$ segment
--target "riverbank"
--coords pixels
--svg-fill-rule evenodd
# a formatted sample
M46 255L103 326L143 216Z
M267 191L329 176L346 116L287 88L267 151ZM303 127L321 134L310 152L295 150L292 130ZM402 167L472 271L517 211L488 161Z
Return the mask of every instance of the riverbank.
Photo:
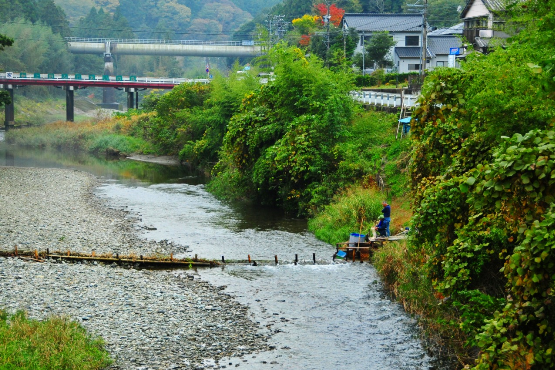
M15 259L0 258L0 306L11 312L21 309L27 311L30 318L43 319L51 315L65 315L78 322L94 335L102 335L115 362L110 369L197 369L229 366L229 362L218 366L217 361L224 357L241 357L247 354L271 349L266 342L269 334L249 319L247 308L222 291L226 287L215 287L201 280L191 271L156 271L125 269L117 267L91 264L33 263ZM0 249L11 250L17 245L19 249L60 250L105 253L166 254L186 249L170 243L141 240L136 235L136 223L123 212L107 208L91 191L100 183L91 175L72 170L0 167L2 214L0 229Z

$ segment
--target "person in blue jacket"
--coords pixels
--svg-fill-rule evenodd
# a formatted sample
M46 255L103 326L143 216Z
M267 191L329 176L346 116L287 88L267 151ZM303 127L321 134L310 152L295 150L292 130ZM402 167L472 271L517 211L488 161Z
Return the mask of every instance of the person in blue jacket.
M384 200L385 201L382 201L383 208L382 211L384 218L384 222L386 230L386 236L389 237L390 235L390 230L389 226L391 219L390 217L391 211L390 205Z
M383 214L378 217L379 221L377 225L376 224L375 229L377 232L378 236L382 237L385 236L386 236L386 227Z

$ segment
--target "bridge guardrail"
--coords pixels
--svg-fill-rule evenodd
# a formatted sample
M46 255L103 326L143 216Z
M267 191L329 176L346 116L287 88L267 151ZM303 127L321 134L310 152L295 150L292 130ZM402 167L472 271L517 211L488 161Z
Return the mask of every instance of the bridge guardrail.
M42 80L77 81L102 81L135 83L164 83L177 85L183 83L209 83L209 79L198 79L176 78L139 77L133 76L119 76L97 75L65 74L49 74L27 73L20 73L7 72L3 73L0 73L0 78L3 78L16 80L27 80L38 79Z
M351 91L350 95L357 101L361 102L364 104L377 105L395 107L400 107L402 104L401 98L401 94L367 91ZM406 94L408 95L404 95L404 103L405 107L413 107L418 106L417 101L418 96L414 95L410 95Z

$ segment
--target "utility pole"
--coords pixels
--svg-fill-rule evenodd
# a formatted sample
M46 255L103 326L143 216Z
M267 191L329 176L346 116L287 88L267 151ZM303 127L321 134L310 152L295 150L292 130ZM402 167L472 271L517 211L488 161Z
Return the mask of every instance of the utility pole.
M275 33L279 41L282 38L286 31L286 27L284 19L285 15L274 15L272 16L268 15L268 20L266 21L268 24L269 50L273 46L273 42L272 37L274 32L273 29L275 29Z
M323 19L326 26L326 55L325 59L326 61L326 65L329 66L328 59L329 59L330 39L330 17L331 19L330 12L330 5L328 0L326 0L324 4L325 4L326 8L326 15L323 16Z
M346 59L346 42L347 30L345 26L345 24L344 22L343 29L343 33L344 49L344 59Z
M421 47L422 47L420 59L421 63L420 64L419 75L421 84L423 82L424 72L426 68L427 56L427 9L428 1L424 0L424 5L419 4L421 0L419 0L414 4L407 4L407 7L411 10L417 10L417 8L422 8L422 33L421 37L422 37Z
M422 54L421 58L422 62L420 67L420 73L421 83L423 82L424 74L425 68L426 70L427 60L427 7L428 1L424 0L423 13L422 36Z
M365 73L365 39L365 35L363 31L362 36L362 74L364 77Z

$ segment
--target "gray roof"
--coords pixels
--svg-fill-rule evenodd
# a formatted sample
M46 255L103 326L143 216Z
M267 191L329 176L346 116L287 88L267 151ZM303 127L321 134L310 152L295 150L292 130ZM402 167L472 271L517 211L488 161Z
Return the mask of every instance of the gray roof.
M471 6L475 1L482 1L485 6L488 10L489 11L493 13L503 11L506 9L504 0L468 0L465 7L461 13L460 18L465 18L467 13ZM514 0L517 1L521 1L519 0Z
M421 32L422 28L422 14L397 14L375 13L346 13L343 17L345 24L348 28L353 28L360 32L361 31L369 32L384 31L396 32L407 31Z
M458 24L448 28L439 28L433 31L429 32L428 31L428 36L449 35L463 35L464 23L460 23Z
M427 40L427 47L433 54L438 55L446 55L450 54L450 48L457 48L462 46L462 43L459 37L453 36L430 36Z
M420 47L395 47L395 52L399 58L420 58L422 54L422 48ZM427 49L427 57L433 57L435 56L428 47Z

